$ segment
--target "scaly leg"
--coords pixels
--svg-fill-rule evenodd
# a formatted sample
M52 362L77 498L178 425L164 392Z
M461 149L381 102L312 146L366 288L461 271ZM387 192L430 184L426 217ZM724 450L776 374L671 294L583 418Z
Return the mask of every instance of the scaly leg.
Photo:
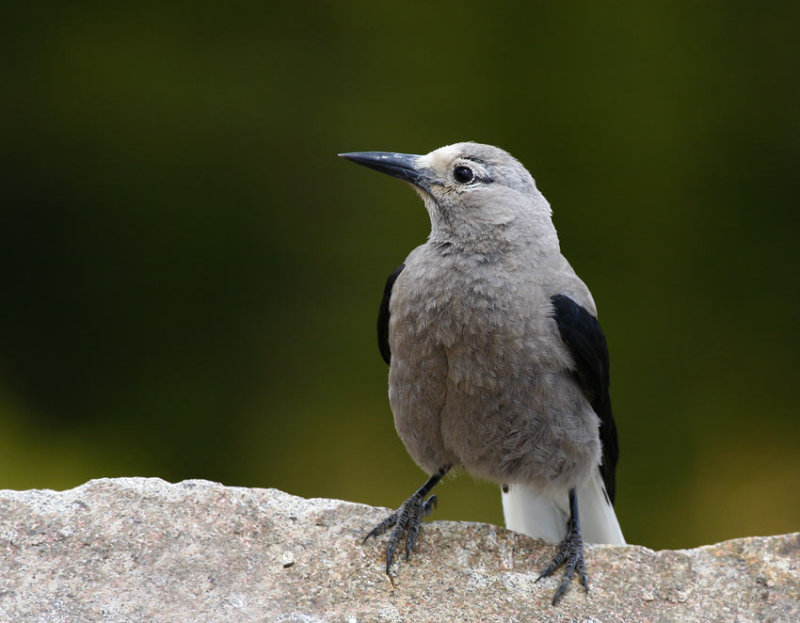
M564 564L565 568L563 579L556 592L552 601L552 605L557 605L567 589L577 570L581 583L587 593L589 589L584 557L583 541L580 528L576 491L573 487L569 492L570 512L570 517L567 522L567 532L559 547L557 554L547 567L543 570L537 580L550 576L560 567Z

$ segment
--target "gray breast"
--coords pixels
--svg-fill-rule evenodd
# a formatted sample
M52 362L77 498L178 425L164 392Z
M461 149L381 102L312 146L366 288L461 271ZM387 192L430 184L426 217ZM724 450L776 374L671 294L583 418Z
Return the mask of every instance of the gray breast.
M495 263L437 256L423 247L411 254L392 294L390 337L393 358L390 373L390 399L397 429L413 459L429 473L446 463L462 464L473 475L499 482L527 481L543 487L576 479L576 474L587 472L600 461L597 420L570 373L570 359L558 335L545 285L536 282L536 276Z

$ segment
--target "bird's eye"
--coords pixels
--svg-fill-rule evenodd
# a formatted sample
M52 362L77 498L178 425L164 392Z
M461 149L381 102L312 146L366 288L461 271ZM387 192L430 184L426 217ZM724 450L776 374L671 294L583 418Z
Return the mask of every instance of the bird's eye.
M466 184L474 180L474 175L473 170L466 166L461 165L455 167L453 174L455 180L462 184Z

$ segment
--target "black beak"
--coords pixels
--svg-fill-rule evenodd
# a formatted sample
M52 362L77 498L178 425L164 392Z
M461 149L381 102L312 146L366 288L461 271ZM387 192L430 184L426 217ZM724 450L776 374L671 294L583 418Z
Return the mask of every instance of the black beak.
M418 155L389 152L351 152L338 154L341 157L378 171L409 182L421 188L426 189L428 179L424 171L416 167L416 162L419 157Z

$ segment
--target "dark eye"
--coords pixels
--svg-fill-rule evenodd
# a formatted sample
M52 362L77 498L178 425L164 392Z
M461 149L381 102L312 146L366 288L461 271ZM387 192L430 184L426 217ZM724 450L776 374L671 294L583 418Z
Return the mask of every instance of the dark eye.
M455 167L453 174L455 180L461 184L465 184L470 182L474 179L474 175L473 170L466 166L461 165Z

